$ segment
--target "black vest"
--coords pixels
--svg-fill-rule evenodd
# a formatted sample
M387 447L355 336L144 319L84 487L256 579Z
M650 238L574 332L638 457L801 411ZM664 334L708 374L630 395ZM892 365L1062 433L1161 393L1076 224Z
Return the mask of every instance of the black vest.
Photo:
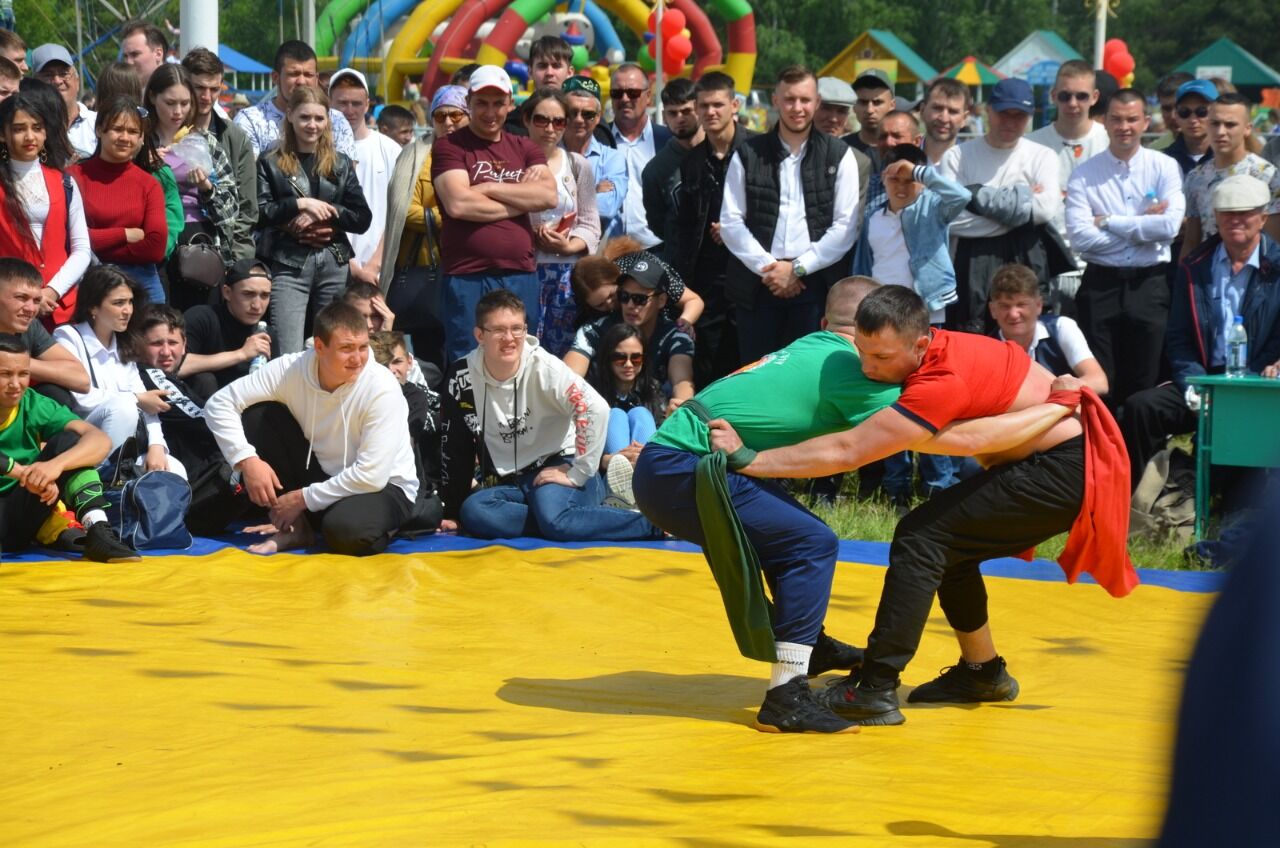
M772 132L749 139L738 148L737 154L742 160L745 179L745 222L752 235L766 250L770 249L778 221L780 206L779 169L790 151L781 140L776 129ZM808 139L800 168L807 226L811 242L817 242L829 229L833 220L838 166L849 147L837 139L813 129ZM736 304L752 309L761 286L760 277L731 255L726 273L726 293ZM837 261L833 266L811 273L805 278L806 290L802 298L824 302L829 285L848 275L848 263ZM779 259L792 259L796 257L775 257Z
M1045 314L1039 320L1044 324L1048 331L1048 337L1039 341L1035 350L1035 360L1055 375L1065 375L1073 373L1059 341L1058 326L1058 316L1053 314Z

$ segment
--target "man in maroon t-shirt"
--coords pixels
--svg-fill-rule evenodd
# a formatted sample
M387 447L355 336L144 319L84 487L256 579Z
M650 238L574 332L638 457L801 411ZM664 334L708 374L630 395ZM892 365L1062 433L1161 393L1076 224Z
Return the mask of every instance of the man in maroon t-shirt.
M447 362L462 358L474 347L474 308L483 294L498 287L513 291L525 303L528 327L537 327L540 315L539 285L535 271L535 251L529 214L555 207L558 191L544 154L530 139L503 131L503 124L513 107L510 78L503 69L488 64L477 69L470 77L468 98L470 125L434 141L431 176L442 214L443 228L440 243L443 266L441 317L445 327Z
M882 596L860 670L828 687L820 697L836 713L865 726L903 723L896 692L900 674L917 650L935 593L960 644L961 660L935 680L916 687L907 700L960 703L1014 700L1019 687L996 651L988 621L987 596L979 566L983 560L1019 554L1073 527L1085 497L1084 431L1078 413L1072 412L1037 434L1023 433L973 450L987 470L937 494L903 518L895 530ZM1077 388L1075 377L1054 377L1014 343L966 333L929 330L928 310L913 290L887 285L865 298L856 317L856 341L865 374L875 381L904 384L900 399L854 429L763 452L738 472L755 477L813 477L847 471L901 450L930 450L929 440L954 422L1015 412L1045 403L1053 387ZM741 443L724 422L712 421L712 446L730 451Z

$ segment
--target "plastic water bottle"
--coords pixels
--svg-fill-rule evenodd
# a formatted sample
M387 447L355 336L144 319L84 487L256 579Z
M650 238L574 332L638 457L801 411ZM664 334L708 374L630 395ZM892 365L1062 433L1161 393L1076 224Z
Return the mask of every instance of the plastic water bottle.
M251 359L249 366L249 373L255 372L267 364L269 358L262 354L258 354ZM267 322L259 321L256 326L255 333L265 333L268 328Z
M1243 377L1247 373L1248 349L1247 335L1243 323L1242 315L1236 315L1233 322L1226 335L1226 376L1233 378Z
M1146 192L1144 196L1144 212L1153 208L1159 203L1159 197L1156 191L1153 189Z

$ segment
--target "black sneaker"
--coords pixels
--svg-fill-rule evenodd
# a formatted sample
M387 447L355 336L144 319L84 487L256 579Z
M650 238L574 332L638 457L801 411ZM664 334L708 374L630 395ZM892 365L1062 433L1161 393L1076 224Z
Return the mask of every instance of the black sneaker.
M896 693L897 683L873 687L865 685L859 675L855 673L835 681L830 682L825 690L817 694L817 699L834 713L857 724L867 726L882 726L903 724L906 720L899 708L899 701Z
M1015 700L1019 692L1019 684L1007 671L1004 659L998 656L999 672L991 679L974 670L962 659L955 665L943 669L940 675L933 680L917 687L909 694L908 701L912 703L971 703Z
M811 678L833 670L853 670L861 665L863 658L863 649L843 643L821 632L813 648L806 675Z
M756 717L755 725L761 732L778 733L855 733L860 730L858 726L837 716L828 709L819 704L809 686L805 677L801 675L784 684L769 690Z
M141 561L141 556L132 548L123 542L107 522L100 521L87 528L84 549L84 559L91 561L108 563L135 562Z

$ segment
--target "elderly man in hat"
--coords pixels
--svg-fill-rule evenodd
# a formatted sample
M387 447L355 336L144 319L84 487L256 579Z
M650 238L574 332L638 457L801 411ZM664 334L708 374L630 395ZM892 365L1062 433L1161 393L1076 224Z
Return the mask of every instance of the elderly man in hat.
M59 44L47 43L39 46L32 52L32 67L35 77L52 85L62 97L66 106L68 125L68 136L77 155L82 158L92 156L97 147L97 139L95 131L96 113L79 102L80 80L73 58L67 49Z
M1242 321L1248 336L1247 371L1276 377L1280 363L1280 246L1263 232L1272 195L1266 183L1249 175L1232 175L1214 187L1212 200L1217 230L1182 261L1176 275L1165 341L1174 380L1130 397L1121 410L1119 420L1130 455L1133 481L1136 485L1147 463L1171 435L1195 432L1200 399L1194 387L1188 384L1188 377L1224 373L1227 357L1226 333L1234 321Z

